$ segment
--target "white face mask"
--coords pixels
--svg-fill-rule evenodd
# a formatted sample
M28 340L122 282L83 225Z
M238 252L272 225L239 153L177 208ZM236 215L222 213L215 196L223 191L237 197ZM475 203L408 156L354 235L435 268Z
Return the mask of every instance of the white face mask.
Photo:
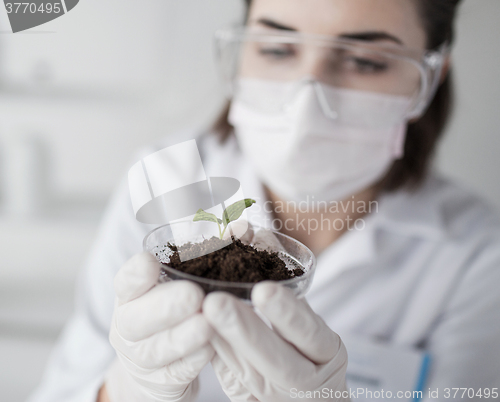
M340 201L348 198L378 181L388 170L394 160L402 157L406 126L405 115L411 103L411 98L330 87L313 80L308 80L292 83L284 83L253 79L239 79L237 92L232 101L228 121L234 126L239 145L260 178L272 191L285 200L302 201ZM326 117L321 104L326 98L330 104L335 104L336 119ZM278 107L289 94L294 94L284 108Z

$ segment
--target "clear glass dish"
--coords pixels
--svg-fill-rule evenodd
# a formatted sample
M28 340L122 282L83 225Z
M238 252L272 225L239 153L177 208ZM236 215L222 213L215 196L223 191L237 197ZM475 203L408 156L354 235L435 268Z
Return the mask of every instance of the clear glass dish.
M282 285L292 290L296 296L300 298L304 297L311 285L316 267L316 258L310 249L300 242L291 237L276 231L252 225L254 232L254 237L260 231L267 231L273 234L278 241L264 247L260 243L256 248L277 252L280 257L289 269L297 268L297 264L304 270L304 274L291 279L280 281ZM161 262L168 262L168 255L164 251L168 242L180 246L190 241L192 243L200 242L211 237L216 234L213 223L185 221L180 221L158 227L146 235L143 242L144 250L150 252ZM255 283L241 283L222 281L204 278L182 272L163 264L163 268L159 282L165 282L171 280L190 280L201 286L206 293L217 291L226 291L248 302L251 298L251 292Z

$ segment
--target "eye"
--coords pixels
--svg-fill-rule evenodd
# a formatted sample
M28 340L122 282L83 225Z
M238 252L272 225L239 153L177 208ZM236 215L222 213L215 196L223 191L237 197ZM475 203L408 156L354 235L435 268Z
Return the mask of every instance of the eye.
M284 59L295 55L294 49L290 46L263 46L258 49L259 54L265 57L275 59Z
M364 74L378 73L385 72L388 68L388 63L384 61L380 61L372 59L360 57L354 57L354 56L347 59L346 62L349 69Z

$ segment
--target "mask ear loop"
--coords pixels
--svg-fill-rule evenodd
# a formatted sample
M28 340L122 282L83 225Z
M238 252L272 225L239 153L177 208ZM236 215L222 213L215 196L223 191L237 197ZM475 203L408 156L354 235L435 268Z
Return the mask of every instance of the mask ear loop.
M392 156L397 160L403 158L404 154L404 147L406 138L407 130L407 123L405 122L399 126L394 130L396 130L394 136L392 152Z

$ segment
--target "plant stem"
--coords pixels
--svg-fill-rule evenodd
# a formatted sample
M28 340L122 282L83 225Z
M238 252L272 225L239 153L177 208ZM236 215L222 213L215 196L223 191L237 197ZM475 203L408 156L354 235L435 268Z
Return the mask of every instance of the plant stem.
M219 237L222 241L222 237L224 233L223 231L221 235L221 231L220 224L217 222L219 233ZM225 232L225 229L224 230Z
M221 240L227 228L227 225L222 232L222 234L220 236ZM220 229L219 232L220 234Z

